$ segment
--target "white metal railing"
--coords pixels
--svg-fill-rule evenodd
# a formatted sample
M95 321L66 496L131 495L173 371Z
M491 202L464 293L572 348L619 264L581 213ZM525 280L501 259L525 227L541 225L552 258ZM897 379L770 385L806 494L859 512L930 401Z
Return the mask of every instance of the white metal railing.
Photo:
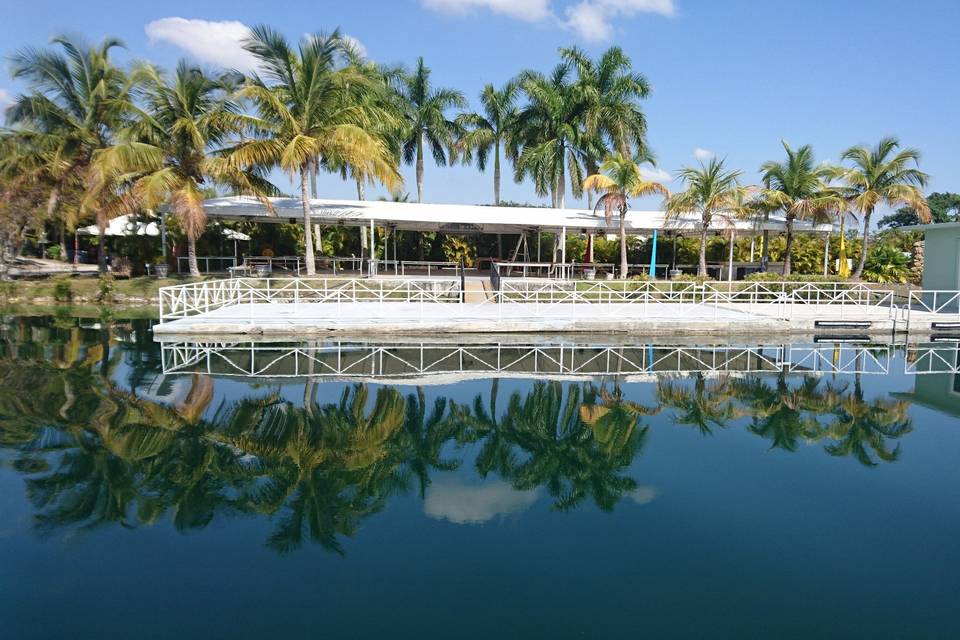
M396 276L417 275L425 275L429 277L445 272L456 271L459 267L459 263L451 261L432 261L380 259L371 260L372 266L371 275L387 274Z
M909 308L921 311L932 313L953 315L960 319L960 291L940 290L917 290L909 292Z
M658 282L623 281L619 282L504 279L499 282L499 291L470 291L469 302L458 309L447 309L444 315L466 317L479 308L497 307L500 316L508 309L512 318L541 317L583 317L587 315L615 315L623 312L623 306L654 308L661 305L696 305L701 315L706 310L717 314L723 309L764 312L769 318L790 319L801 308L829 310L829 319L863 319L869 310L871 319L900 320L910 312L911 305L899 306L895 290L874 288L860 283L798 283L794 282L704 283L674 281ZM467 300L464 282L461 278L285 278L242 278L215 280L160 288L161 321L205 313L230 305L272 303L318 304L337 303L338 307L312 310L338 318L341 303L362 302L392 303L399 302L420 303L422 312L429 316L433 311L423 309L425 303L457 303ZM940 296L938 305L923 309L944 308L946 298ZM916 299L922 292L912 292L910 299Z
M317 377L384 379L444 375L495 374L499 376L587 378L606 375L631 376L695 373L772 373L828 374L849 373L884 374L890 370L892 345L820 344L766 345L762 344L704 345L639 344L621 345L577 343L503 343L453 344L414 342L363 342L334 340L292 345L283 343L198 341L164 342L161 348L164 373L205 373L224 376Z
M459 279L443 279L435 278L428 280L401 279L315 278L240 278L213 280L159 288L160 322L211 312L227 306L278 303L311 304L355 302L430 302L437 303L460 302L462 287Z
M235 267L237 264L237 259L232 256L196 256L199 271L202 273L224 273L228 271L229 267ZM178 256L177 265L177 273L189 271L189 256Z

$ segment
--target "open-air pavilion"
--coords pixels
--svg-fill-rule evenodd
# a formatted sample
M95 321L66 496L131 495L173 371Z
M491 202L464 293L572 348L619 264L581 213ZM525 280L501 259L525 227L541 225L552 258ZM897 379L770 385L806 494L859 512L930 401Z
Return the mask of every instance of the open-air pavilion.
M516 236L516 241L504 255L508 262L544 265L567 265L566 238L568 234L598 235L619 233L619 220L613 220L608 224L603 215L588 209L575 209L449 204L429 204L376 201L313 199L310 204L312 222L319 225L355 227L364 237L361 246L372 247L359 259L368 259L377 253L375 229L385 229L382 257L391 257L396 269L396 231L437 232L448 234L496 234ZM241 196L210 199L205 202L205 209L210 219L268 223L303 223L303 205L299 198L273 198L265 200ZM652 238L654 245L650 262L655 275L664 277L671 264L657 261L657 242L664 237L700 235L699 216L666 216L665 212L656 210L635 210L627 213L625 227L628 235ZM776 234L785 231L784 219L773 216L766 220L744 220L716 215L707 232L734 240L738 237L757 237L766 232ZM798 221L794 225L795 233L820 233L828 243L832 225ZM734 276L732 259L726 264L713 266L722 280ZM554 246L541 248L540 243L530 240L546 232L555 238ZM751 270L759 270L761 255L758 242L755 264ZM585 263L593 263L589 245ZM387 238L394 238L392 248Z

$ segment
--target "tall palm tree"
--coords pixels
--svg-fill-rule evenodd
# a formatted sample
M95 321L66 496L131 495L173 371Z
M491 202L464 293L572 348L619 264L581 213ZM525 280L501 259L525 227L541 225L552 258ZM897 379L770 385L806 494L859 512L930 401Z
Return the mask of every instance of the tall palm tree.
M31 48L21 49L11 57L13 77L29 82L28 93L17 97L7 112L7 121L14 126L28 129L36 136L42 138L45 149L46 173L52 183L47 204L48 214L61 216L64 226L75 226L77 213L93 212L100 231L99 263L101 272L106 272L104 232L107 225L106 208L97 208L92 211L81 211L79 205L68 209L62 206L61 197L71 186L82 192L88 182L88 173L96 151L109 145L117 128L132 109L129 86L126 75L110 61L111 50L124 44L116 38L107 38L95 47L65 36L59 36L52 40L62 51ZM89 197L84 200L89 204L95 200Z
M724 160L713 158L705 165L701 163L699 167L685 167L679 172L679 176L685 183L687 189L671 196L667 202L667 214L696 213L700 215L700 239L698 275L706 276L706 243L708 230L715 217L721 217L730 221L729 209L742 199L744 187L740 186L738 181L742 172L735 170L729 170L724 167Z
M643 75L633 72L630 58L618 47L610 47L595 61L578 48L560 48L561 58L576 69L578 78L575 84L575 98L582 108L581 121L584 137L581 143L585 170L588 175L598 174L600 161L611 149L627 157L632 155L638 164L648 163L655 164L655 158L645 143L646 119L638 103L650 94L650 85ZM592 261L594 235L588 234L586 254ZM592 208L592 192L587 190L588 208Z
M587 140L581 125L584 111L583 102L577 99L577 92L571 79L570 64L563 63L556 66L549 76L531 71L522 72L519 83L529 103L521 110L518 121L520 150L514 165L514 178L519 182L526 176L532 178L537 194L541 196L550 194L553 208L564 208L568 174L573 195L579 198L582 194L582 187L584 147Z
M851 162L853 167L837 169L836 175L845 182L844 192L863 217L863 232L860 259L852 277L857 280L861 277L867 257L871 216L878 205L885 204L893 208L907 206L913 209L921 221L930 222L930 211L922 191L928 180L928 175L918 169L920 154L918 150L911 148L900 149L900 141L894 137L887 137L879 141L875 147L855 146L843 151L842 160Z
M560 49L561 57L577 70L578 79L575 85L576 99L582 103L583 113L583 127L587 137L600 137L602 146L608 146L627 158L645 149L646 119L638 104L639 100L646 98L650 92L650 84L643 75L633 72L630 58L618 47L610 47L596 61L592 60L578 47ZM588 153L587 164L595 163L600 159Z
M367 98L372 93L384 91L385 87L349 64L351 47L336 30L331 35L313 34L304 37L295 50L280 34L266 26L253 27L244 47L257 58L263 75L253 74L239 94L255 103L259 115L251 125L259 137L239 143L229 156L238 168L278 166L292 175L299 174L303 214L307 275L315 274L309 183L310 168L315 161L329 155L350 166L363 168L363 175L374 177L389 188L395 188L400 180L395 161L385 141L374 133L379 121L392 119L393 115Z
M125 133L126 139L104 151L98 152L97 163L104 171L140 174L131 187L134 200L150 210L167 203L180 221L187 238L190 274L200 276L196 258L196 241L204 230L206 219L203 203L205 183L224 184L242 192L264 195L276 193L276 189L255 171L239 169L220 155L211 155L246 126L246 117L241 115L239 106L228 97L226 83L206 75L198 68L181 60L171 80L166 79L155 67L145 66L136 71L142 78L145 106L136 122Z
M500 205L501 187L501 147L505 151L509 159L513 159L516 151L514 136L519 112L517 106L519 87L513 80L498 89L491 84L485 85L480 95L482 113L465 113L458 116L456 122L465 131L458 144L458 149L463 155L464 162L472 162L475 153L476 164L481 171L485 170L488 157L492 151L494 167L494 205Z
M441 166L446 165L448 152L456 142L460 129L457 123L447 117L447 111L454 108L461 109L466 107L465 97L460 91L446 88L434 88L429 80L431 72L421 56L413 73L406 76L401 83L400 92L403 99L405 130L402 147L402 154L405 164L415 163L418 202L423 203L424 146L428 145L436 163Z
M783 162L769 161L762 164L760 168L764 189L762 196L770 203L771 207L783 211L786 234L786 243L783 272L784 276L791 275L791 251L794 238L794 224L796 220L807 218L826 218L833 212L843 208L843 199L826 185L825 180L831 171L827 166L815 164L813 150L810 145L804 145L794 151L785 140L781 141L788 158Z
M669 191L661 183L645 180L642 175L640 167L634 161L618 152L608 156L599 169L603 172L586 177L583 185L585 189L603 193L596 203L596 209L603 208L607 225L611 223L615 211L619 214L620 258L620 279L627 279L627 246L625 224L626 215L629 208L629 198L658 194L666 198L670 197Z

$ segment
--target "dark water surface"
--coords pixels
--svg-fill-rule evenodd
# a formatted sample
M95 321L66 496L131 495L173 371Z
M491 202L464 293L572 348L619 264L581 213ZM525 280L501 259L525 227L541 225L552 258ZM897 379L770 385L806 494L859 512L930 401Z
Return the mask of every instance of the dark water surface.
M61 315L55 318L4 318L0 336L0 638L554 638L673 637L706 638L960 638L960 387L954 374L904 375L906 353L894 349L887 374L752 373L652 375L637 382L610 375L585 380L481 379L426 385L163 373L160 351L144 322L98 322Z

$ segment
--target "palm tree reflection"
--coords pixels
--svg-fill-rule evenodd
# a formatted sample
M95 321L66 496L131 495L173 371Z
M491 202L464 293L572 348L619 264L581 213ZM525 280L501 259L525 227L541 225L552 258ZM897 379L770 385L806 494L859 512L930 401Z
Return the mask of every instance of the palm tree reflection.
M32 327L14 324L0 343L0 450L13 456L13 469L24 475L39 531L76 530L112 525L132 528L168 520L178 532L200 529L222 517L263 517L271 524L265 544L279 552L290 552L311 541L339 554L367 517L382 510L393 496L412 494L425 498L435 477L460 468L468 454L479 477L495 476L519 492L546 491L554 510L568 511L591 503L608 512L639 487L631 471L658 421L691 426L704 435L739 424L780 451L796 452L802 443L820 443L831 456L848 456L869 467L896 461L902 449L897 441L912 430L907 402L867 398L858 375L851 385L809 376L793 380L785 373L713 379L698 374L687 380L659 378L650 407L630 399L618 381L573 383L537 382L511 393L504 406L500 399L500 381L462 405L441 396L430 399L420 387L406 396L393 386L349 385L331 402L318 403L314 387L305 390L301 404L252 384L249 396L231 400L218 396L213 379L200 373L171 384L162 378L152 342L137 340L118 342L100 330L84 331L60 321Z

